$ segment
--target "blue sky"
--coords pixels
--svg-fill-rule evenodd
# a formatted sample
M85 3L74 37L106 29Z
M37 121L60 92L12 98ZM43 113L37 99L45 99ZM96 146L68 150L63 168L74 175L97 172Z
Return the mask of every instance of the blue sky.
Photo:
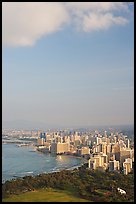
M68 127L69 126L79 126L129 124L133 124L134 120L134 62L134 37L133 4L129 6L125 3L116 6L113 1L113 5L99 4L95 5L95 9L90 2L89 6L85 4L79 6L60 3L56 4L52 4L44 3L45 10L48 8L49 15L45 22L41 13L45 11L40 4L37 12L38 18L34 25L31 20L34 16L34 7L31 13L32 3L25 4L20 7L20 3L3 3L3 53L2 57L3 71L3 121L15 121L24 120L34 122L41 122L50 126L55 125ZM30 11L25 24L21 20L26 13L27 17L27 11ZM75 7L78 14L72 13ZM23 11L18 18L20 8ZM96 18L103 19L101 23ZM41 28L38 26L42 20ZM36 26L40 33L37 34ZM26 28L30 32L24 32ZM62 18L66 20L62 23ZM46 30L42 30L45 25ZM56 14L56 18L52 18ZM21 38L24 34L25 38ZM54 20L58 18L58 21Z

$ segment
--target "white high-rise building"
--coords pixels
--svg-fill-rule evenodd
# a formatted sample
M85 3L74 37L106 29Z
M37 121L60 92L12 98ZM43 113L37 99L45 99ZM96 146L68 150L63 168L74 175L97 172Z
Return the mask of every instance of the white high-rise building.
M126 160L125 158L125 162L131 163L130 164L131 170L132 168L132 159L131 158L127 158Z
M97 136L96 141L97 145L101 144L102 140L101 138Z
M101 167L105 169L105 166L107 169L107 155L106 155L102 153L95 153L97 154L93 154L91 158L89 159L88 163L88 167L92 169L97 169L95 168Z
M125 162L127 161L123 162L123 170L125 175L127 175L130 171L131 173L131 163L129 162Z
M126 139L126 147L129 148L130 148L130 143L129 139Z

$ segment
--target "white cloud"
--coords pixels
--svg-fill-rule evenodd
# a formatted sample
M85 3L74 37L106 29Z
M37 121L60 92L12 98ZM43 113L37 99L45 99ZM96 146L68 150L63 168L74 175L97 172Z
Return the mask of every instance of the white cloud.
M92 10L90 11L102 12L116 10L121 10L119 9L123 10L128 11L128 5L126 3L120 2L70 2L66 3L66 5L69 9L76 10L74 9L79 10L90 10L88 11Z
M3 36L3 42L8 45L15 46L26 46L33 45L36 41L38 39L42 36L56 31L62 28L63 25L69 21L69 17L67 12L66 11L64 6L60 3L56 3L32 2L33 3L27 2L16 2L11 2L5 3L5 2L1 5L3 6L2 10L3 10L2 16L3 20L2 24Z
M99 13L97 14L92 12L88 15L84 15L83 18L82 26L84 31L87 32L95 30L107 29L108 28L112 25L115 24L123 25L127 23L128 21L122 17L116 17L114 16L110 13L103 14Z
M128 6L126 3L120 2L69 2L71 3L67 3L66 5L72 16L74 24L75 24L78 30L82 30L85 32L89 32L97 30L101 30L106 29L115 24L116 25L124 25L129 22L128 21L128 20L122 16L116 16L112 13L115 11L119 11L128 12Z
M64 3L60 2L15 2L2 2L2 39L4 44L10 46L29 46L34 45L39 38L46 35L57 31L61 29L69 23L80 30L85 32L89 32L97 30L101 30L106 29L113 25L124 25L129 21L124 17L122 16L121 12L128 12L128 4L121 2L68 2ZM118 15L115 16L114 11L118 11Z

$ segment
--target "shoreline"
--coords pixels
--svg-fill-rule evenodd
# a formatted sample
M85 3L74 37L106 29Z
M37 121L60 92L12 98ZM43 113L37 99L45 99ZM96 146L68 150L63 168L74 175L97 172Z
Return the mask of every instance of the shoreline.
M56 157L60 156L64 157L64 156L68 158L79 159L80 159L81 163L77 164L76 163L73 167L72 165L70 166L58 167L54 167L54 169L52 169L48 172L44 171L39 173L33 174L35 173L29 174L27 174L22 176L18 175L20 176L17 175L18 173L11 178L7 179L3 179L2 182L3 185L6 181L10 181L15 180L19 178L20 179L26 176L30 176L34 177L40 174L48 174L56 172L59 172L65 170L71 170L76 169L80 167L85 163L88 161L84 158L79 156L73 155L63 154L61 155L55 155ZM33 151L38 153L38 149L37 151L36 146L31 145L26 147L29 148L29 147L33 149L35 149L35 151ZM42 152L40 150L40 153L47 154L47 153ZM23 145L22 147L18 147L20 148L24 148ZM48 153L48 154L52 154L50 153Z
M71 171L75 169L77 169L83 165L82 163L81 165L77 165L69 167L66 167L65 169L65 167L61 169L52 170L49 172L43 172L36 174L29 175L25 175L21 177L22 176L13 176L13 178L6 180L2 181L2 184L5 184L5 182L10 181L16 181L18 179L22 179L24 177L30 176L35 177L42 174L52 174L56 172L60 172L66 170Z
M76 165L71 167L67 167L63 169L57 170L55 170L47 173L59 172L63 170L70 170L77 169L89 161L87 159L76 155L66 154L57 154L54 156L60 156L64 157L62 156L77 158L83 161L82 162L80 165ZM44 152L40 151L40 152L44 154L52 154L50 152L46 153L48 152ZM36 149L36 151L39 151L39 150Z
M77 158L87 161L87 159L83 157L73 154L61 153L63 154L54 154L52 155L59 156L65 156ZM40 152L44 154L51 154L51 152L46 152L39 150L37 150L36 146L33 146L33 147L35 150Z

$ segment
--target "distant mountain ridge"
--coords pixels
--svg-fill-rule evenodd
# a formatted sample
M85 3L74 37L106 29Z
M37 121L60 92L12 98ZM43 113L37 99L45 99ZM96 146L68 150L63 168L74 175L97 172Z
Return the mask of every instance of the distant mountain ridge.
M7 129L13 128L17 129L15 128L22 129L37 129L35 128L40 129L50 128L51 126L42 122L38 122L34 121L35 122L24 120L16 120L14 121L2 121L2 128L6 128L4 129L8 128Z
M5 129L42 129L63 128L61 129L66 128L74 129L78 131L84 131L89 128L90 129L97 129L101 130L103 129L107 130L108 128L112 128L118 130L116 131L123 130L129 130L134 131L134 126L133 124L127 125L96 125L98 126L94 125L86 126L87 125L78 126L80 125L74 126L76 125L70 126L71 125L65 126L67 125L48 124L40 121L35 121L19 120L15 120L13 121L2 121L2 128Z

